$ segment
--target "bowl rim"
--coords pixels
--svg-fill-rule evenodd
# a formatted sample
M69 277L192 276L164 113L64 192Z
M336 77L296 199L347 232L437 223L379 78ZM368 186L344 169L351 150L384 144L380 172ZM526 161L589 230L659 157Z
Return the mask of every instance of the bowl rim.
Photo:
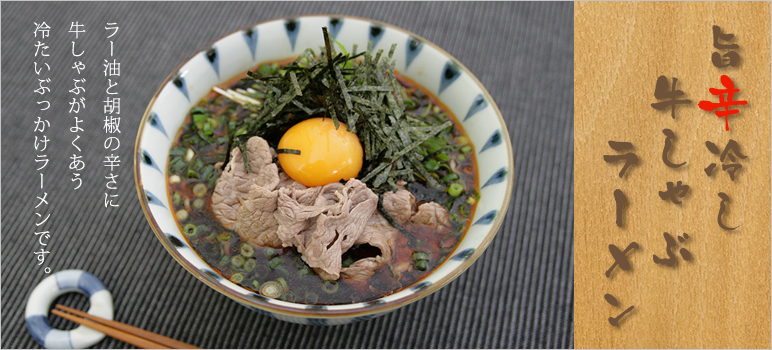
M241 27L217 38L198 49L173 69L171 73L164 79L150 100L141 120L135 141L134 154L134 175L137 192L143 212L157 238L176 261L195 277L220 293L242 304L248 305L267 312L305 318L346 318L385 313L422 299L438 290L455 279L465 271L482 255L498 232L511 200L514 181L514 160L511 139L504 118L496 103L487 90L472 72L456 58L432 42L414 33L391 24L376 20L361 17L337 14L311 14L279 17ZM471 256L449 273L427 287L399 299L362 308L344 310L316 309L308 309L306 304L286 302L293 305L303 305L303 310L267 303L257 303L240 295L236 295L206 277L186 260L180 254L163 233L149 209L149 204L145 196L140 173L139 144L146 125L159 94L186 64L219 41L235 33L247 30L267 23L287 20L313 17L350 19L377 24L403 33L420 40L456 63L478 86L493 109L503 130L503 142L507 147L509 173L506 177L506 193L488 233L474 250ZM343 305L353 305L363 303L358 302ZM407 286L401 291L411 287ZM423 281L419 280L414 285Z

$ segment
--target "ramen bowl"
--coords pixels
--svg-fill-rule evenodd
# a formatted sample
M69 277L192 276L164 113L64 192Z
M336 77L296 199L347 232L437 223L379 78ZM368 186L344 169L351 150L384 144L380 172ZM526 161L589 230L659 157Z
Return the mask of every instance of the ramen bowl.
M247 307L281 320L303 324L326 325L344 324L368 319L418 300L434 292L461 274L480 256L496 234L505 213L512 192L513 155L504 120L490 95L470 71L445 51L416 35L387 24L370 20L341 16L308 16L274 20L247 27L222 37L198 51L177 67L161 85L148 106L141 122L136 142L134 169L138 195L145 214L155 234L170 254L187 270L207 285ZM395 293L365 302L336 305L309 305L264 297L221 276L192 249L175 219L167 188L167 169L171 146L190 109L216 85L221 84L261 63L288 59L299 55L307 48L317 49L324 44L320 29L327 25L331 37L346 47L366 48L370 41L374 51L382 49L386 52L396 43L394 55L396 70L438 98L452 112L463 127L473 145L478 167L479 199L468 230L446 260L426 277L414 284Z

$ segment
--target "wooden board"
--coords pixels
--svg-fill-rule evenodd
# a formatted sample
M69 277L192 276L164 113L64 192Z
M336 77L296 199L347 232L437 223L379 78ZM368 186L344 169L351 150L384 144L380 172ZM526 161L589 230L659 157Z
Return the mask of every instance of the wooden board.
M580 2L575 4L575 319L575 348L770 348L770 3L731 2L721 3L688 2ZM748 101L746 106L736 106L740 114L729 117L729 131L725 130L724 120L698 107L700 100L719 102L708 88L721 88L721 75L728 75L740 91L733 99ZM657 111L650 104L663 101L653 96L658 77L677 78L677 87L691 103L677 106L674 120L669 110ZM718 69L711 61L712 52L728 53L713 47L713 25L736 36L723 44L739 44L740 66ZM732 182L720 158L709 151L706 140L723 150L731 138L737 142L746 158L735 161L743 166ZM608 141L630 142L640 162L619 178L622 163L606 163L604 155L622 155L609 146ZM618 265L607 279L605 273L615 261L609 250L610 243L623 250L633 241L641 247L626 253L632 269L624 271ZM681 181L690 187L681 205L660 198L658 191L666 191L666 183ZM665 232L675 238L686 233L690 237L672 249L677 262L675 267L654 263L654 255L667 258ZM665 165L662 156L666 138L662 129L671 129L676 137L669 158L675 163L687 162L676 170ZM620 189L630 202L625 209L624 228L617 227L614 191ZM721 192L731 198L723 218L727 225L740 227L729 232L718 225ZM635 308L612 327L608 317L616 317L631 305ZM608 293L614 296L620 305L614 308L603 296ZM718 164L710 178L704 169L712 163ZM691 261L686 261L679 252L682 247L690 252Z

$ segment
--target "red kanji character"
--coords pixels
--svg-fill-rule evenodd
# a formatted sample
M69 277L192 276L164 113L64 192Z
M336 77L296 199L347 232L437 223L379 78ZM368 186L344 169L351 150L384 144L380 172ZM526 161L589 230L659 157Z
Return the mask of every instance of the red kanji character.
M721 75L721 83L727 89L720 89L710 88L709 91L712 95L719 96L719 103L715 103L708 101L701 101L698 105L700 109L707 111L712 111L724 106L724 110L717 110L715 113L718 118L725 118L726 128L727 132L729 129L728 120L728 116L738 114L739 110L728 108L735 105L746 105L748 101L733 101L734 93L741 91L735 88L733 81L727 75Z

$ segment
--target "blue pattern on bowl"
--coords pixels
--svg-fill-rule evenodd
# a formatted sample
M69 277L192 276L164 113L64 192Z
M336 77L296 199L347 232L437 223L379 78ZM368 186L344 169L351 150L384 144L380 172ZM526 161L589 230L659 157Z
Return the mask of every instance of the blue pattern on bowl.
M255 59L256 49L257 45L258 33L255 28L249 28L243 32L243 37L246 42L251 54L253 62Z
M420 291L429 287L432 283L427 281L423 281L416 284L410 288L411 291L416 292Z
M467 249L462 251L453 256L451 259L461 261L465 260L471 257L473 254L475 250L474 248L469 248Z
M382 26L375 24L374 24L370 26L369 33L369 39L372 43L372 48L375 50L379 41L380 41L382 37L384 32L384 28Z
M330 36L333 38L337 38L338 34L343 26L344 22L344 19L333 17L331 17L329 21L329 26L328 24L329 32Z
M506 179L507 171L505 168L501 168L488 179L481 188L481 189L487 187L491 185L498 184L502 182Z
M172 82L186 98L189 102L190 100L187 83L184 78L179 74L176 78L172 80Z
M144 164L148 165L160 172L163 173L153 160L152 158L146 151L142 150L141 154L141 158Z
M452 61L448 61L445 65L441 78L440 86L439 90L438 95L442 93L447 87L458 79L460 75L459 67L456 63Z
M186 244L185 244L176 237L174 235L168 234L167 233L167 237L173 245L179 248L187 248Z
M223 278L222 276L217 273L213 271L208 269L205 269L201 271L206 275L216 280L222 280Z
M289 40L291 44L291 47L294 52L295 49L295 45L300 27L300 22L294 19L288 19L285 23L286 32Z
M216 73L219 79L220 76L219 69L219 58L218 56L216 47L211 47L211 48L204 52L204 55L212 66Z
M418 55L423 47L423 43L420 39L410 36L407 41L406 46L406 54L405 63L406 71L410 66L413 61Z
M501 142L501 134L499 130L496 130L491 136L479 152L480 153L481 153L488 149L492 147L498 146Z
M155 112L152 112L149 117L148 119L148 123L153 127L160 131L162 133L168 138L169 137L163 125Z
M474 225L489 225L492 223L496 216L496 210L492 210L484 215L473 224Z
M483 96L482 94L478 94L472 104L463 120L463 122L465 122L480 111L484 109L488 106L487 102Z
M145 190L145 194L147 198L148 203L151 204L157 205L162 207L167 208L159 198L150 192Z

